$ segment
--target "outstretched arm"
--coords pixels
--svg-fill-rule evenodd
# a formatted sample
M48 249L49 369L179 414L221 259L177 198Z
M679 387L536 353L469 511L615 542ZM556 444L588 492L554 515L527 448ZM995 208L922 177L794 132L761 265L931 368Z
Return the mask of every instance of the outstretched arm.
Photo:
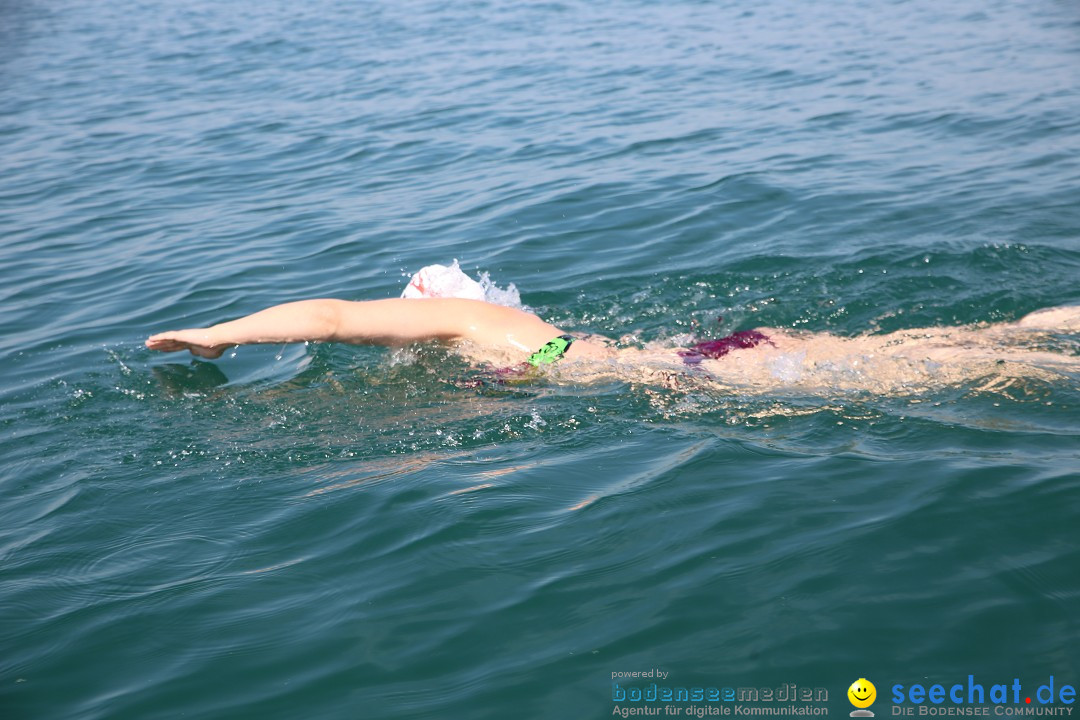
M530 313L480 301L457 299L393 299L359 302L325 299L317 299L281 304L239 319L210 327L160 333L147 338L146 345L149 349L167 352L186 350L199 357L216 358L232 345L312 341L395 346L430 340L449 341L467 339L483 345L508 346L527 353L561 332Z

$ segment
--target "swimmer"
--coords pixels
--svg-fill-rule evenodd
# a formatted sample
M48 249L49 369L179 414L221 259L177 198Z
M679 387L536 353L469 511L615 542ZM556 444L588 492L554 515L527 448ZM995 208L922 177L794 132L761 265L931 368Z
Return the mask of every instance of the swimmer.
M814 392L846 390L888 393L917 392L930 387L981 379L990 387L1020 376L1059 380L1080 371L1080 356L1033 348L1033 344L1059 334L1080 333L1080 305L1037 311L1015 322L953 328L924 328L855 337L767 328L742 331L718 340L699 342L683 348L621 347L597 336L577 337L527 311L474 299L423 297L352 302L332 299L316 299L287 303L211 327L162 332L146 339L147 348L160 352L189 351L193 356L218 359L227 348L237 345L330 342L397 347L423 342L441 342L475 361L506 368L558 367L560 377L574 381L615 378L679 388L704 385L759 393L786 387Z

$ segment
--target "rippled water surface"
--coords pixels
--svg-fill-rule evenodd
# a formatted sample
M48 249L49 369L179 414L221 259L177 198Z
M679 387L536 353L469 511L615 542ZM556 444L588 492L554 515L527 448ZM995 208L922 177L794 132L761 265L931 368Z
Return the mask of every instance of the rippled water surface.
M989 682L1080 682L1080 462L1077 376L988 388L975 383L912 396L682 393L616 382L469 386L470 367L436 349L403 355L343 346L245 347L212 363L148 353L141 341L154 330L210 324L298 297L396 297L412 270L450 260L520 289L523 302L559 326L647 342L766 326L846 333L1015 319L1041 307L1080 302L1080 9L1072 2L569 2L94 2L0 0L0 638L0 718L580 718L612 715L611 673L662 668L678 686L826 686L833 717L850 711L844 692L856 677L873 678L883 699L892 683L953 682L973 673Z

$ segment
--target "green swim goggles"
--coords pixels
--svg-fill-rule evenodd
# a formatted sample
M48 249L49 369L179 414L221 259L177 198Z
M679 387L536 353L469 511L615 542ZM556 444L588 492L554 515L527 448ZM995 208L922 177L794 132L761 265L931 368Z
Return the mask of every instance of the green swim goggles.
M563 357L570 346L574 341L574 338L568 335L562 335L548 342L542 347L528 358L527 363L535 367L554 363Z

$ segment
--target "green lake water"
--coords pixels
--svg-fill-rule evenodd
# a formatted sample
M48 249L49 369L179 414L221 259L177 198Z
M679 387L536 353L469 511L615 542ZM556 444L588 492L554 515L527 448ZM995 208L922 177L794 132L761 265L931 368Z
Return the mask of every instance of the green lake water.
M649 702L616 702L618 691L656 681L612 678L614 673L663 670L671 687L825 687L829 717L848 717L847 687L859 677L877 683L877 717L889 717L892 685L967 683L1080 684L1080 386L1075 375L985 390L974 382L915 395L681 392L617 382L466 386L473 369L435 349L403 356L350 346L244 347L211 363L149 353L141 343L153 331L221 322L288 299L395 297L420 266L452 262L519 290L523 302L560 328L666 342L766 325L841 334L1012 320L1042 307L1080 302L1080 13L1074 2L784 2L281 2L0 0L0 714L0 718L598 718Z

